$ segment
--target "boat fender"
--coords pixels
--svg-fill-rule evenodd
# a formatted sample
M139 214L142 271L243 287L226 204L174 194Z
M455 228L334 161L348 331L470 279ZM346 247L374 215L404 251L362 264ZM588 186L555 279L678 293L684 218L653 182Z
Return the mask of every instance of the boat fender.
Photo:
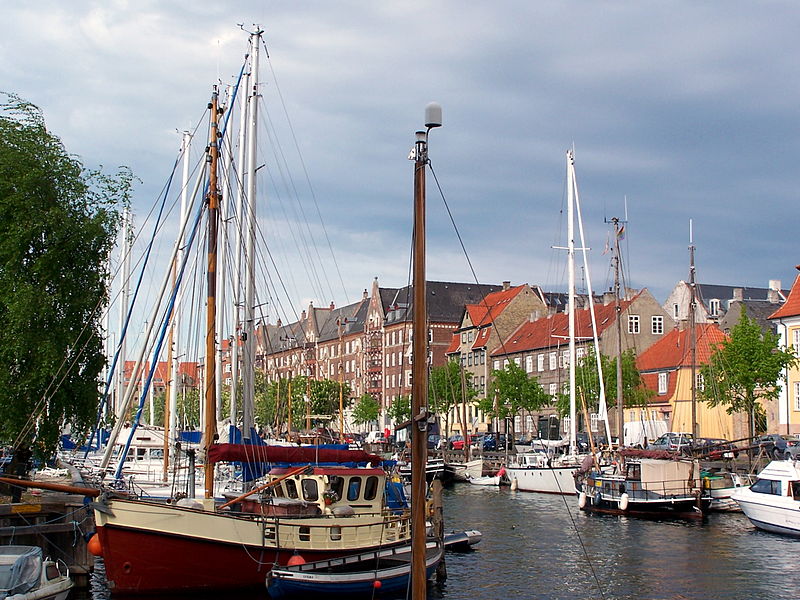
M593 501L593 504L598 505L600 504L602 500L602 496L600 492L599 491L595 493Z
M511 482L511 490L514 491L518 490L518 482L517 478L513 478Z
M373 588L376 589L376 590L381 588L382 586L382 584L380 580L374 580L373 584Z
M578 505L581 510L585 507L587 498L585 492L580 492L578 499Z
M101 556L102 552L102 547L99 535L96 533L92 535L87 544L87 549L92 555L97 556Z
M293 554L287 562L287 566L301 565L306 563L306 561L301 555L297 554Z
M620 497L619 502L619 506L620 510L624 511L627 510L629 502L629 496L627 493L623 493Z

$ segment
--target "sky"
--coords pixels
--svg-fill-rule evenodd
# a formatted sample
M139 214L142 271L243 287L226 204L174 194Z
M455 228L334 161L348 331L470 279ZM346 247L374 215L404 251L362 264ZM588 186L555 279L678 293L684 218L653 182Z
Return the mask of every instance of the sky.
M444 125L430 133L430 161L456 226L455 231L433 176L428 174L428 278L435 280L528 283L563 292L563 256L550 248L563 237L566 150L573 147L594 290L610 287L609 255L603 253L611 217L628 218L623 249L627 284L649 289L660 303L679 280L688 278L690 220L696 248L697 278L701 283L762 287L775 278L790 288L800 259L798 224L798 128L800 8L793 1L729 2L500 1L496 2L241 1L232 3L206 1L45 0L34 3L3 3L4 34L0 40L0 90L16 94L41 107L49 128L88 167L128 165L139 179L132 198L136 221L141 225L172 170L180 144L180 131L198 126L214 83L230 84L242 65L249 30L259 23L270 60L262 55L264 118L284 140L267 151L263 177L297 193L322 266L306 285L298 274L302 269L289 245L273 247L293 274L286 282L299 310L312 298L317 306L355 302L376 276L382 286L399 287L408 283L414 165L407 158L428 101L441 103ZM288 229L290 193L276 192L266 200L266 209L279 208L265 228L277 242ZM290 181L280 167L283 152Z

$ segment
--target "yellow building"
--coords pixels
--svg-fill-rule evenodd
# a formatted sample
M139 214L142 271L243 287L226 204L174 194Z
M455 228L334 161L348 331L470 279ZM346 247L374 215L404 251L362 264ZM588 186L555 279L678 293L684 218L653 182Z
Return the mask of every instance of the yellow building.
M777 401L777 422L770 430L775 430L779 433L796 434L800 433L800 366L797 365L786 370L779 397ZM800 275L797 276L785 303L768 318L776 324L781 346L785 348L793 348L796 354L800 351ZM796 268L800 271L800 264Z

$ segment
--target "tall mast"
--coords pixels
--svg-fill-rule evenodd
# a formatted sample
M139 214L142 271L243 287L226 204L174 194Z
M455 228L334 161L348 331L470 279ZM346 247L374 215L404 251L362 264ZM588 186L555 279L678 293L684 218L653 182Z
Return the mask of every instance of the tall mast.
M226 298L226 260L229 250L228 237L230 206L231 199L230 186L232 156L230 143L227 139L222 146L225 151L222 157L223 168L221 185L220 222L220 236L217 284L220 313L217 323L216 337L217 341L216 384L216 392L217 404L215 412L216 421L221 421L223 417L221 413L222 409L223 361L223 341L225 333L227 311ZM233 86L229 85L226 89L226 105L223 110L232 110ZM226 130L226 138L231 136Z
M426 596L426 574L425 559L426 549L425 500L427 447L428 391L428 334L426 292L425 236L426 214L425 174L428 159L428 134L432 128L441 126L441 106L431 102L425 109L426 131L417 131L413 156L414 162L414 222L413 245L413 289L412 354L413 358L412 375L411 412L412 417L411 450L412 474L411 482L412 540L412 580L411 591L413 600L424 600Z
M619 219L615 217L612 220L614 227L614 286L616 325L617 348L616 375L616 396L617 416L618 444L621 448L624 443L624 405L622 371L622 321L621 323L622 311L620 301L620 266L621 256L619 246L620 228Z
M242 263L244 248L244 230L245 208L244 175L243 170L238 170L235 178L237 199L236 212L236 224L235 253L236 259L233 292L233 331L231 357L230 419L232 424L238 424L238 411L239 351L241 308L242 273ZM243 89L247 90L248 94L241 103L238 146L237 169L242 169L245 164L250 82L250 72L245 74Z
M215 344L216 322L216 282L217 260L217 236L219 213L217 182L218 142L218 94L215 86L210 105L210 131L207 161L209 166L208 211L207 314L206 331L205 371L204 436L204 446L206 457L204 468L205 499L213 498L213 466L208 459L210 449L213 443L216 426L215 414L216 408L216 361Z
M576 455L576 391L575 358L576 354L575 343L575 264L574 220L575 186L574 155L570 149L567 154L568 181L567 186L568 200L567 232L568 272L568 313L569 347L569 397L570 419L570 455Z
M258 30L251 35L252 56L251 71L251 90L249 98L249 107L247 147L247 156L248 184L245 202L247 208L246 271L243 331L242 409L243 413L242 432L243 438L249 439L253 418L255 338L254 332L255 316L255 240L256 218L256 183L257 159L256 155L257 141L256 137L258 113L258 78L260 35L262 31Z
M689 322L690 331L691 367L691 407L692 429L693 439L697 439L698 433L697 426L696 385L696 306L697 302L696 295L695 266L695 261L694 257L695 247L693 243L692 223L690 219L690 243L689 247L690 261L689 281L690 285Z
M122 239L120 244L122 269L121 276L121 290L119 312L119 332L120 336L119 347L119 363L121 367L116 370L116 390L112 411L114 415L122 402L125 386L126 341L126 336L122 336L130 301L130 290L129 281L130 277L131 247L132 241L130 233L131 219L130 208L126 207L123 213Z

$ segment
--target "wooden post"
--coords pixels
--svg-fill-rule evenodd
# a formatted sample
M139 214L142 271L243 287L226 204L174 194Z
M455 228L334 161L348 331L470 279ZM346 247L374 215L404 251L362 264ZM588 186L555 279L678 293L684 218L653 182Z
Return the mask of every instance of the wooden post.
M431 485L433 507L432 524L434 535L442 544L444 537L444 524L442 494L443 487L440 479L434 479ZM445 557L443 556L437 567L436 576L438 583L444 583L447 578L447 573L445 561Z

